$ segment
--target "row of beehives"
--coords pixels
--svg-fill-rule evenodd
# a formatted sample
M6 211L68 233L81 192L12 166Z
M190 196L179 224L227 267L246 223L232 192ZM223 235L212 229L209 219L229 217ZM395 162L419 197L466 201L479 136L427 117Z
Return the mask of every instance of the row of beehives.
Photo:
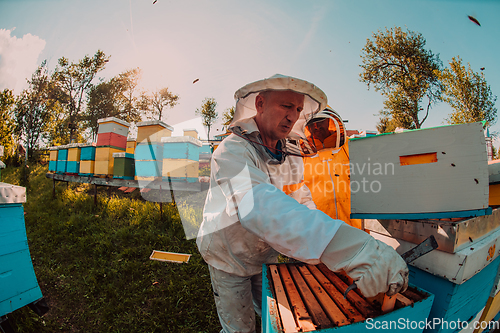
M181 181L194 182L198 181L199 159L199 150L203 143L196 138L197 132L193 129L184 130L184 137L171 137L173 128L160 121L149 121L138 123L137 140L127 139L129 123L115 118L105 118L99 120L97 142L89 144L73 144L48 148L50 152L49 172L82 176L111 177L121 179L152 180L162 178Z

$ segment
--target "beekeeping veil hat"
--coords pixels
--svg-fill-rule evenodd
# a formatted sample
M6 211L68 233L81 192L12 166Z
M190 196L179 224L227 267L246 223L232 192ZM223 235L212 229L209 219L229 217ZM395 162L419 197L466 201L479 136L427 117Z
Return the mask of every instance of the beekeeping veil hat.
M306 137L315 144L317 150L328 148L339 149L345 142L346 133L344 123L341 117L337 112L327 105L325 109L314 115L306 124L305 133Z
M304 156L316 154L316 150L312 142L308 141L304 131L307 123L315 114L326 107L327 103L327 98L324 92L313 84L304 80L284 75L276 74L274 76L248 84L236 91L234 96L236 101L235 113L232 122L228 128L236 134L239 124L243 123L256 116L257 112L255 104L256 96L261 92L270 90L281 91L292 91L304 95L304 106L299 118L294 125L288 136L282 149L286 154Z

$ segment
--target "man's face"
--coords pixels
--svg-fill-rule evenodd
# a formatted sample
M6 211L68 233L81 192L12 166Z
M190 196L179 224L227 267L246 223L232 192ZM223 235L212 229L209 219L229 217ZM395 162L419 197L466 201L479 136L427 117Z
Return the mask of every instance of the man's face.
M314 137L322 142L329 136L333 133L329 131L329 120L330 119L326 118L323 120L315 122L308 126L310 130Z
M256 121L263 140L266 144L268 140L272 143L287 137L299 117L304 105L304 95L290 91L267 91L259 94L256 98L256 106L257 112Z

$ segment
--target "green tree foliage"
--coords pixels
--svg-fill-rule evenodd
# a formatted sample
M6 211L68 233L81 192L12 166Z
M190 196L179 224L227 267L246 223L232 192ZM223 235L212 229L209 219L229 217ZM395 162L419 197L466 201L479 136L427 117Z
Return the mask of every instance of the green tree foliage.
M77 63L70 63L68 59L64 57L58 59L58 64L52 76L58 87L63 92L63 96L60 100L64 106L66 115L62 124L58 124L61 137L68 137L68 142L73 142L76 138L76 134L82 132L82 125L85 96L92 86L92 82L96 77L97 73L101 71L105 68L105 64L109 61L109 56L107 56L99 49L93 57L86 56Z
M387 98L384 104L383 122L378 125L382 126L412 128L420 128L427 117L431 106L439 100L441 87L435 71L440 69L441 63L438 56L429 51L424 49L426 41L421 34L410 31L404 32L399 26L392 29L386 29L373 34L373 40L367 39L367 43L362 50L362 62L360 66L363 70L360 74L360 81L367 84L368 89L372 86ZM427 101L425 117L420 118L418 113L424 109L420 106L425 100Z
M210 139L210 130L212 126L218 118L218 114L216 111L217 103L214 98L210 98L206 97L203 101L202 107L195 111L196 115L201 116L202 120L202 124L207 128L207 138Z
M85 115L85 124L91 131L91 135L94 140L97 134L98 124L98 119L109 117L116 117L124 120L128 122L137 122L141 120L141 116L140 111L137 106L137 98L134 93L141 75L140 68L130 70L126 71L111 79L92 86L89 90Z
M447 102L454 110L447 119L448 123L452 124L467 123L481 121L485 121L485 128L490 126L496 122L497 118L497 109L495 108L496 96L493 95L483 73L478 73L473 71L468 62L467 68L462 63L462 59L458 56L450 61L450 69L446 68L437 73L443 85L443 100Z
M164 110L166 107L171 108L178 104L179 96L169 91L168 88L162 88L158 90L151 93L143 92L142 93L138 102L137 103L137 108L142 111L146 113L148 119L154 120L158 120L162 121L165 115Z
M24 145L28 152L28 158L33 157L33 149L37 148L41 143L41 139L48 139L48 131L51 123L56 119L58 104L57 91L46 67L46 60L36 70L28 82L28 88L22 91L16 103L15 113L16 119L16 133L24 143Z
M14 137L13 137L15 128L14 113L15 99L12 91L8 89L4 89L3 91L0 91L0 145L4 147L4 160L9 158L13 153L15 146Z
M232 107L225 109L224 114L223 112L222 118L223 126L227 129L233 120L235 111L235 107L233 105Z

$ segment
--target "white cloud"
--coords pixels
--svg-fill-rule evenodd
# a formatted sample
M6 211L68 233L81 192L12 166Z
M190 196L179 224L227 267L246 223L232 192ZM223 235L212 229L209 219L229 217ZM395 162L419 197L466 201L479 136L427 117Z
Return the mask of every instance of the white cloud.
M46 41L36 36L26 33L21 39L10 35L15 28L11 30L0 29L0 90L7 88L13 90L15 94L19 94L27 86L26 79L30 77L40 63L38 59L40 54L45 47Z

